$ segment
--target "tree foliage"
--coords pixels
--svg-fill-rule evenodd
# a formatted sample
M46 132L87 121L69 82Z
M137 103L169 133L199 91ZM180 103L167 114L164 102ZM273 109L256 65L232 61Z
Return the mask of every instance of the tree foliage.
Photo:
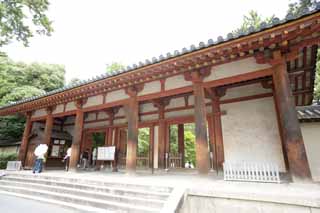
M311 9L315 8L318 1L316 0L298 0L300 1L295 1L291 3L287 6L289 6L287 13L288 14L292 14L294 16L298 16L303 14L303 12L306 8Z
M0 56L0 106L12 103L19 100L34 96L39 95L52 90L57 89L63 86L65 81L64 79L65 71L64 66L52 64L46 64L34 63L28 64L20 62L14 62L6 56ZM24 118L17 116L7 116L3 117L0 117L0 125L5 128L0 128L0 138L14 138L18 140L21 136L23 132Z
M243 22L241 26L233 32L234 36L242 33L248 33L250 27L253 27L254 29L258 29L262 22L266 22L267 24L271 22L274 16L275 15L269 16L271 17L264 18L259 14L255 11L250 11L249 14L244 16L243 18ZM300 0L292 2L288 5L288 9L287 14L288 16L290 14L294 16L298 16L302 14L304 10L308 9L310 10L316 7L316 5L320 2L317 0ZM319 101L320 97L320 57L318 53L316 71L316 76L314 88L314 98Z
M126 67L121 63L117 62L112 62L111 64L107 64L106 71L108 73L113 71L117 71L122 69Z
M53 30L51 22L45 13L47 12L49 4L49 0L2 0L0 3L0 47L10 43L13 39L23 43L26 46L28 46L30 37L33 37L35 32L38 34L50 35Z
M260 26L262 22L266 22L268 24L271 22L274 17L274 15L266 18L263 18L257 11L251 10L248 14L243 16L243 22L241 26L237 29L233 31L233 34L237 36L238 35L242 34L247 33L249 32L249 28L252 27L257 30Z
M64 78L65 72L64 66L60 65L52 64L46 64L34 63L28 64L21 62L15 62L11 60L7 57L0 57L0 106L4 105L10 102L21 100L21 99L37 95L63 87L65 82Z

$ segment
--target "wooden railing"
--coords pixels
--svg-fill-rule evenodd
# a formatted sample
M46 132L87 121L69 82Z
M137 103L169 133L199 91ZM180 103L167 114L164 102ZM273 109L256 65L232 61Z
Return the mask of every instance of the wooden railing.
M182 162L182 154L180 153L169 153L169 167L172 168L181 168L183 167Z
M137 163L137 167L140 168L149 168L149 156L147 155L140 155L142 156L137 156L137 160L136 158Z
M147 155L139 155L141 156L137 156L136 163L137 163L137 167L140 168L149 168L149 156ZM119 153L118 156L118 167L122 169L124 169L126 166L126 154L124 153Z

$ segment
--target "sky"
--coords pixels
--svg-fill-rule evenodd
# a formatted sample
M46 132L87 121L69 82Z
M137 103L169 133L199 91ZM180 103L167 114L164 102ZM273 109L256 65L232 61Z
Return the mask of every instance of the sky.
M192 44L198 45L201 40L205 42L211 38L215 40L220 35L224 37L230 32L240 26L244 16L251 10L255 10L264 17L275 15L280 18L284 17L288 8L289 0L159 0L50 0L48 15L53 22L54 31L50 37L36 35L30 41L29 47L25 47L17 42L10 43L5 49L11 59L27 62L39 62L65 64L67 83L71 78L87 79L105 72L106 65L116 61L126 65L130 65L177 50L188 47Z

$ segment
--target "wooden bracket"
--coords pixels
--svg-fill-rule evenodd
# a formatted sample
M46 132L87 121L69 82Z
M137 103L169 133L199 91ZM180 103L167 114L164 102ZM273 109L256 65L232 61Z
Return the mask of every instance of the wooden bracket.
M46 108L46 110L47 114L51 115L54 110L56 109L56 105L52 106L50 106Z
M137 96L137 94L143 90L144 86L144 84L137 84L139 85L135 85L125 88L125 90L126 94L130 96L131 97Z
M86 98L81 98L83 99L79 99L75 101L75 106L76 104L77 109L81 109L83 106L84 105L86 104L88 99Z
M276 50L272 52L271 56L267 56L262 52L255 53L255 55L254 56L257 64L269 64L273 66L284 62L285 61L291 61L297 59L299 56L299 51L297 50L293 50L289 52L285 53L282 53L281 50Z
M184 79L187 81L192 81L194 83L198 83L203 82L203 80L204 78L209 76L211 72L211 67L206 67L196 70L194 70L189 72L185 72L184 75Z
M169 97L165 97L167 98L164 98L154 99L150 101L152 102L154 107L159 108L164 107L164 108L169 105L171 98Z
M226 93L227 88L219 87L217 88L205 88L205 97L209 99L219 99L227 94Z

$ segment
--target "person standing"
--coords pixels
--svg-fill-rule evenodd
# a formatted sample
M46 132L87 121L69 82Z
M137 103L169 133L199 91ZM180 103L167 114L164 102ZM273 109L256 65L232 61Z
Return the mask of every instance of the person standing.
M66 156L64 158L65 166L65 170L68 171L69 169L69 165L71 154L71 150L72 152L71 147L69 147L67 151Z
M92 154L92 166L95 167L96 166L97 154L97 148L94 148Z
M83 169L86 169L87 167L88 162L89 158L89 149L87 149L82 153L82 157Z

